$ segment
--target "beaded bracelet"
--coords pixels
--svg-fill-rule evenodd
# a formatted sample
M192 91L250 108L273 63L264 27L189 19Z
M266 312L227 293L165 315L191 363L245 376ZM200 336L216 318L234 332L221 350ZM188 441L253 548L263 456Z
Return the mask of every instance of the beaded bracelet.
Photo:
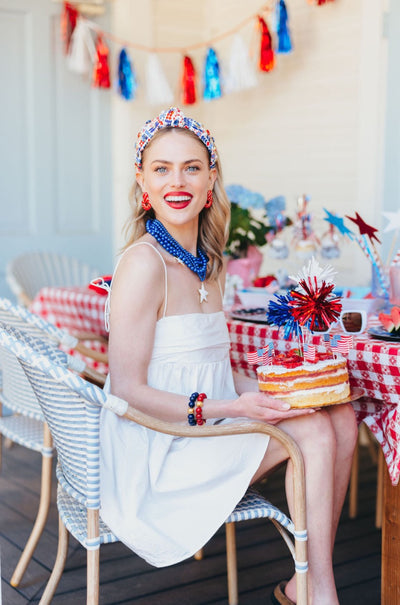
M205 393L199 393L195 392L191 394L189 399L188 418L188 422L190 426L202 425L206 423L206 419L203 419L202 410L204 399L208 398Z

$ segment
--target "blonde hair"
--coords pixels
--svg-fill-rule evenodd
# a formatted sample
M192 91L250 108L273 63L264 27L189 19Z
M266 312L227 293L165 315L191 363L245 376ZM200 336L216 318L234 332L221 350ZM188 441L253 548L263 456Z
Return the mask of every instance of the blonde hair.
M207 274L207 279L216 279L223 268L223 254L229 234L230 214L230 202L224 188L221 167L218 158L215 165L216 178L213 188L213 205L209 208L204 208L199 215L198 245L207 255L209 259ZM124 230L127 240L124 250L146 233L146 221L150 218L155 218L153 209L146 211L141 207L142 191L136 180L129 195L131 214L126 223ZM181 131L199 141L204 147L208 154L207 148L197 136L189 130L175 127L166 127L156 133L143 152L144 159L147 151L153 141L172 129Z

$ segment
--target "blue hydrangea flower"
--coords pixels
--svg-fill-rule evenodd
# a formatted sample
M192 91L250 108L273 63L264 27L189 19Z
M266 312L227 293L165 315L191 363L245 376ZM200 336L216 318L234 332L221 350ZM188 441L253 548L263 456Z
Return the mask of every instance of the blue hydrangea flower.
M252 191L246 188L241 185L236 184L226 186L226 192L228 197L231 202L235 202L242 208L248 209L251 208L265 208L266 201L263 195L259 193Z

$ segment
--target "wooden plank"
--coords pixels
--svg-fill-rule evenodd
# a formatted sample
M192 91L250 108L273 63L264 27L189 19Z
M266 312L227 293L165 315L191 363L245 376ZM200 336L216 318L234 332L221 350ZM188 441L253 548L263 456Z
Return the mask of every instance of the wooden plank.
M392 486L387 468L385 466L384 475L384 496L383 509L382 532L382 574L381 597L381 605L392 605L400 603L400 486Z

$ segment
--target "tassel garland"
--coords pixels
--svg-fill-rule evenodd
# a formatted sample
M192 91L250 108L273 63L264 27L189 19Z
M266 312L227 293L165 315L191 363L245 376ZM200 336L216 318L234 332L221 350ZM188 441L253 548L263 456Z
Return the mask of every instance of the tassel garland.
M279 0L277 4L277 24L278 44L277 53L289 53L292 49L292 45L290 37L290 33L288 27L288 17L286 5L284 0Z
M67 65L70 71L83 75L85 75L89 73L96 58L96 51L90 31L85 20L79 17L77 23L71 38L70 50L67 59Z
M63 42L65 55L69 52L71 40L72 35L76 26L77 21L79 14L78 10L74 6L67 2L64 2L63 12L61 16L61 38Z
M96 59L93 72L93 76L92 83L93 87L98 88L110 88L110 76L109 71L108 60L109 50L107 46L104 42L101 35L98 35L96 46Z
M186 105L190 105L196 103L196 72L192 61L189 56L184 56L183 63L182 86L182 104Z
M156 54L152 53L149 55L146 67L146 85L148 102L153 105L170 105L173 101L173 94L158 57Z
M224 89L226 93L236 92L242 90L248 89L257 85L257 78L254 65L250 59L248 51L242 37L238 33L233 39L228 69L228 74L224 84Z
M118 68L118 84L117 89L120 95L127 100L132 100L135 96L137 85L135 75L132 66L130 58L125 48L123 48L120 53L119 57Z
M203 72L203 99L210 100L220 98L224 92L234 92L248 89L257 85L257 71L268 72L274 69L275 63L274 47L271 31L276 32L276 53L288 53L293 49L288 22L288 15L285 0L274 0L275 10L269 15L269 26L261 14L251 16L235 29L218 35L214 40L220 40L228 36L233 36L232 46L226 73L220 71L220 64L215 50L209 46L206 55ZM90 70L92 65L92 86L99 88L110 88L109 49L103 39L110 39L118 44L116 36L99 29L96 24L82 17L79 10L73 2L64 1L60 25L63 49L67 57L67 67L74 72L85 76ZM186 105L196 104L197 100L197 74L192 60L186 53L185 48L151 48L147 46L122 42L127 46L147 52L147 64L145 68L145 79L148 102L153 105L166 105L174 103L174 96L159 58L159 53L174 52L182 52L183 59L181 81L181 104ZM134 99L138 84L127 49L123 47L118 56L118 73L115 77L115 90L127 100ZM260 32L259 56L253 62L254 53L247 48L242 38L238 33L240 27L253 19ZM307 0L311 4L318 6L335 0ZM197 48L204 45L196 43L188 48ZM97 41L94 45L93 35L97 35ZM204 46L212 43L205 42Z
M204 72L204 89L203 96L204 100L210 100L218 98L222 96L220 80L220 71L218 59L214 49L209 48L206 58Z
M264 19L259 16L258 18L261 31L261 44L260 48L259 69L266 72L272 71L275 62L271 35L267 25Z

